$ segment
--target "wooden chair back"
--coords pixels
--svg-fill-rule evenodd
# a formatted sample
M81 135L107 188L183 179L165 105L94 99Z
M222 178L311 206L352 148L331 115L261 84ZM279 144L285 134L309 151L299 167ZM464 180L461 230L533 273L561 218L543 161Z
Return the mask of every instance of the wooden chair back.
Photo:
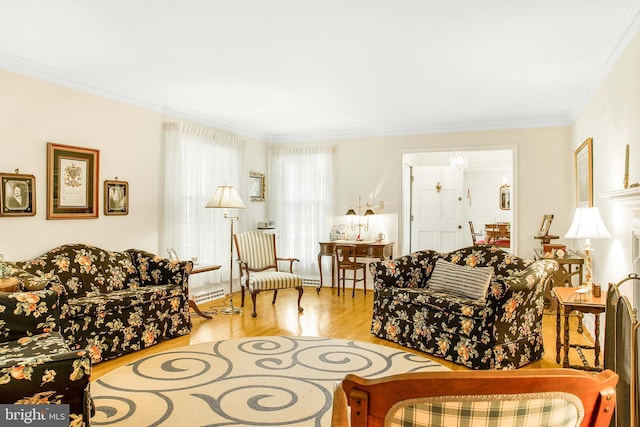
M363 262L358 262L357 257L357 246L352 244L335 244L335 252L336 264L338 268L338 295L340 295L340 282L342 279L342 289L345 290L346 284L346 270L350 270L353 271L353 283L352 296L355 296L355 289L357 281L362 281L364 285L364 291L366 296L366 273L367 263ZM362 270L362 277L357 279L357 270Z
M425 426L472 425L501 425L500 420L507 425L543 425L524 418L538 412L553 416L559 413L562 418L576 419L575 423L561 425L608 426L616 403L616 384L619 376L609 369L596 374L570 369L536 369L512 371L455 371L400 374L376 379L365 379L352 374L347 375L335 391L332 426L337 427L349 426L356 427L399 426L404 425Z
M484 237L480 234L475 232L474 226L472 221L468 221L473 245L480 244L485 244L485 243L484 239L478 239L478 236Z
M238 259L246 263L245 266L249 271L263 271L269 269L278 269L277 262L275 234L252 230L239 234L234 234L234 238Z

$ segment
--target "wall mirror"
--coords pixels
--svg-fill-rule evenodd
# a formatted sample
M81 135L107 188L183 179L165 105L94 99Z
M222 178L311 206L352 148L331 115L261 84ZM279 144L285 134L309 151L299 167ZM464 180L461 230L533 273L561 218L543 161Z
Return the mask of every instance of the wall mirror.
M511 208L511 201L510 186L506 184L500 187L499 194L499 203L500 209L505 210L510 210Z

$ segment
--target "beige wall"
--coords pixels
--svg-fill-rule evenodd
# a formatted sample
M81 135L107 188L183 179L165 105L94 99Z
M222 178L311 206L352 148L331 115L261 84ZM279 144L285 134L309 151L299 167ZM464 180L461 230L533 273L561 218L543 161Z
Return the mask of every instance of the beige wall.
M162 192L162 124L165 118L161 112L149 110L12 73L0 70L0 172L11 173L17 168L24 174L33 174L36 178L36 205L37 213L35 217L0 217L0 251L10 260L22 260L36 256L60 244L79 242L90 243L107 249L118 250L134 247L158 253L161 222ZM46 220L46 142L100 149L99 219ZM130 198L130 213L126 216L103 216L103 181L116 178L129 182ZM251 171L264 172L266 168L266 144L246 138L245 177ZM265 219L265 203L249 202L245 189L240 189L248 208L241 218L241 225L255 225L255 221ZM213 192L217 183L211 183Z
M603 193L623 189L625 145L630 144L630 183L640 182L640 78L640 34L638 32L586 105L579 114L572 127L572 150L574 150L588 137L593 137L594 175L594 204L599 207L604 221L612 235L611 239L592 241L594 264L594 279L605 286L609 282L617 282L633 271L631 255L631 235L633 226L631 212L617 203L599 196ZM584 241L576 241L575 245L579 248L584 245Z
M572 153L570 147L570 129L566 127L449 133L445 134L415 135L375 138L350 139L303 144L308 145L335 145L335 183L334 214L336 223L347 223L348 219L343 215L349 206L357 204L358 196L384 202L382 227L388 239L396 242L396 254L401 246L401 226L402 154L422 151L514 147L517 152L514 174L513 208L519 231L517 235L517 253L530 259L533 255L532 251L540 242L531 238L539 228L543 215L550 212L556 215L551 231L564 234L570 225L573 190L571 185L572 163Z
M85 242L115 250L137 247L156 251L158 240L161 172L160 163L161 114L41 81L0 70L0 171L12 173L18 167L21 173L36 175L36 205L37 213L35 217L0 217L0 253L4 253L9 260L18 260L33 257L62 243ZM72 220L46 220L46 146L47 142L100 149L100 217L96 219ZM130 182L130 214L126 216L102 216L103 180L116 178Z

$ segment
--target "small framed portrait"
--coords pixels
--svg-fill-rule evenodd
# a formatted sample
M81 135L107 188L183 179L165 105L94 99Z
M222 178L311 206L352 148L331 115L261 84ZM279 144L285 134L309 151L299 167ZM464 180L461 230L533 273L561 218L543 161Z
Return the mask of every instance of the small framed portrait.
M249 192L251 201L265 201L265 174L263 173L250 172L249 183Z
M104 180L104 215L127 215L129 212L129 199L128 182L115 180Z
M0 216L34 216L36 212L35 183L35 175L30 175L16 174L0 173Z

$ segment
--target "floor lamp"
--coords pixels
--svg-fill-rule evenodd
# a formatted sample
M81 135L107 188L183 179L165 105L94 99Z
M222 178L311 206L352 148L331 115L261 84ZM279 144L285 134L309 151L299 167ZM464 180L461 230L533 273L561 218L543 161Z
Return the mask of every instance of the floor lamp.
M593 238L607 238L611 237L601 217L597 207L592 207L588 208L577 208L571 225L568 231L564 237L570 239L575 239L582 238L586 239L584 250L585 252L585 274L584 281L580 289L575 292L582 293L589 293L592 288L592 279L593 281L591 251L593 250L590 241Z
M242 200L233 186L225 186L218 186L218 187L211 198L205 206L207 208L240 209L244 209L246 208ZM238 220L239 216L231 216L225 211L224 216L225 219L230 219L231 224L230 233L230 253L229 257L230 261L229 282L229 306L219 312L223 314L238 314L242 312L242 310L233 306L233 299L232 295L233 291L232 285L233 281L233 248L234 220Z

